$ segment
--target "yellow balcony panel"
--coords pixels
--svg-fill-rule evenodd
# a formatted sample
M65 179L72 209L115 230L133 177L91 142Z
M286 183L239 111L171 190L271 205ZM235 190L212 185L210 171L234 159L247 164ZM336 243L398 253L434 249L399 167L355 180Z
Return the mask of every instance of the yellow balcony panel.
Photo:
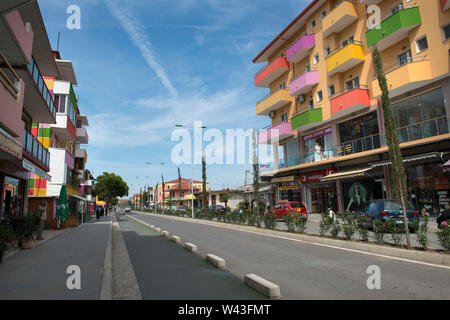
M269 116L270 111L276 110L291 102L292 98L289 93L289 90L284 89L280 89L275 92L257 102L256 109L256 114L258 115Z
M425 56L418 57L412 57L400 63L400 62L385 69L386 78L389 90L389 97L395 97L416 89L428 84L432 82L433 80L431 73L431 61ZM379 86L378 79L374 75L372 82L372 95L377 98L381 96L381 90Z
M363 62L365 58L363 47L362 43L355 41L354 42L346 45L346 46L334 51L326 60L328 76L331 76L337 73L346 71Z
M340 32L351 24L358 19L358 16L356 8L356 1L352 0L343 0L327 13L327 15L323 18L322 22L323 30L324 37L327 37L333 33L337 33Z

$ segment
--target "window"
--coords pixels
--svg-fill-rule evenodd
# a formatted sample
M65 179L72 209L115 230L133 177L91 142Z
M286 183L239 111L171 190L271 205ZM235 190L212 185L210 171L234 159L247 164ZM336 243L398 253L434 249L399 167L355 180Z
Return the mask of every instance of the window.
M284 122L288 122L288 117L287 113L283 113L281 116L281 121Z
M343 42L342 40L341 47L344 47L351 43L354 43L354 38L355 37L351 36L349 38L344 40Z
M442 28L442 33L443 41L444 41L450 38L450 24L447 25L443 27Z
M324 19L322 18L326 17L326 10L323 10L321 13L321 19Z
M412 56L411 51L411 50L408 51L403 53L397 56L397 59L400 66L401 66L410 62Z
M311 70L311 69L310 65L306 65L308 66L305 66L305 72L310 72Z
M317 102L322 101L323 97L323 95L322 91L318 91L316 94L316 100Z
M317 64L319 61L319 54L315 54L317 55L314 55L313 60L314 64Z
M297 104L298 102L299 104L304 102L305 100L305 99L304 95L300 95L296 97Z
M324 53L325 57L328 57L330 55L331 51L330 47L329 46L324 49Z
M349 91L355 88L359 88L360 87L359 78L360 77L355 77L355 78L346 82L346 89Z
M280 82L279 89L286 89L286 84L287 83L283 82L281 84Z
M329 85L328 91L329 89L328 93L329 91L329 96L333 96L335 93L335 87L336 86L332 85L330 87Z
M427 49L428 49L428 44L426 36L425 36L421 38L417 40L416 41L416 50L418 53L423 51Z
M311 100L309 100L309 105L310 109L314 109L314 102L311 98Z
M59 99L59 112L62 113L66 113L66 104L67 96L65 95L61 95Z
M311 28L314 28L316 26L316 22L314 18L310 23Z

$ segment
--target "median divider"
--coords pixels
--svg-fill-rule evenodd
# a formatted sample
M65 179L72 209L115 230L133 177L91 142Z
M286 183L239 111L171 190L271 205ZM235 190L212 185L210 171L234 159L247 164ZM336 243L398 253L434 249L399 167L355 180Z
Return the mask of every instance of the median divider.
M169 239L174 242L176 243L180 243L181 239L179 236L171 236Z
M189 251L195 253L199 250L198 249L196 245L188 242L186 243L185 244L185 248Z
M163 231L162 233L165 237L169 237L169 232L167 231Z
M254 274L249 274L245 275L245 284L271 299L279 299L282 297L281 294L280 287L277 285L273 283Z
M225 260L224 259L217 256L213 254L206 254L205 258L207 262L208 262L214 266L218 268L225 268L226 264Z
M163 230L160 228L156 228L155 230L156 232L160 232Z

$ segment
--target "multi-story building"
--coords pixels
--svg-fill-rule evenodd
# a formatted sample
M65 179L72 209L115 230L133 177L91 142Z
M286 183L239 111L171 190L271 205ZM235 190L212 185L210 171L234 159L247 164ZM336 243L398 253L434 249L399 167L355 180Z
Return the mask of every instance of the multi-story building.
M53 215L46 221L50 225L58 225L55 218L57 202L62 186L65 185L68 197L69 211L69 218L64 225L69 226L77 225L82 221L82 217L91 211L92 196L88 202L85 191L89 192L91 197L92 182L91 175L84 171L87 160L87 151L80 148L80 144L88 144L88 136L86 128L89 124L86 116L80 113L78 101L73 88L77 83L72 61L62 60L58 51L54 51L53 56L59 72L59 77L45 77L45 82L54 99L56 108L56 124L42 123L33 123L34 130L33 135L37 137L49 151L51 156L50 167L51 180L47 182L37 175L31 177L29 194L30 198L30 207L36 207L43 198L47 198L50 203L49 208Z
M340 211L353 210L363 206L372 198L393 198L390 181L388 148L386 144L383 113L380 104L381 93L375 73L372 49L376 46L380 52L390 92L391 106L397 122L400 144L406 167L410 200L419 211L423 209L435 214L447 206L450 196L448 174L443 173L442 166L450 157L450 78L449 74L450 24L449 1L431 0L352 0L314 0L254 59L253 63L265 63L264 68L255 75L255 86L269 89L269 95L256 104L257 115L270 117L271 126L259 131L259 144L274 144L274 162L262 165L263 177L276 185L276 200L305 201L309 212L324 212L329 208ZM377 5L381 13L380 20L368 24L367 20L374 17L367 13L368 5ZM357 206L352 199L356 193L362 196Z
M28 174L39 175L44 182L50 180L50 154L48 150L33 134L33 123L39 122L51 124L56 124L56 109L52 95L45 83L43 75L58 77L59 73L57 66L52 56L51 48L37 1L27 1L18 5L16 1L5 1L0 2L0 155L0 219L19 219L26 213L30 211L28 207Z
M170 181L164 183L164 192L162 184L160 184L153 189L153 198L155 202L160 205L164 204L163 203L163 197L166 204L168 200L172 200L172 205L177 206L182 206L191 207L192 201L191 179L180 178L181 180L178 179ZM200 205L196 196L194 195L203 191L203 182L194 180L193 182L194 200L194 207ZM206 191L209 191L209 183L207 183Z

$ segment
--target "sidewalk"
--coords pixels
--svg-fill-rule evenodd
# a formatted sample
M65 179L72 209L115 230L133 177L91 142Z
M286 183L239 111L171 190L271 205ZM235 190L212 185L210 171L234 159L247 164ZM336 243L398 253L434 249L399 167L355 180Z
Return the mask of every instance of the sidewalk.
M0 300L10 300L14 299L29 300L38 300L57 299L70 300L83 299L90 300L99 299L106 247L109 238L111 217L103 217L98 223L94 220L76 228L61 231L51 230L46 230L43 236L45 239L36 243L31 250L18 250L0 265ZM65 272L70 265L78 265L81 270L81 290L68 290L66 283L70 275Z

